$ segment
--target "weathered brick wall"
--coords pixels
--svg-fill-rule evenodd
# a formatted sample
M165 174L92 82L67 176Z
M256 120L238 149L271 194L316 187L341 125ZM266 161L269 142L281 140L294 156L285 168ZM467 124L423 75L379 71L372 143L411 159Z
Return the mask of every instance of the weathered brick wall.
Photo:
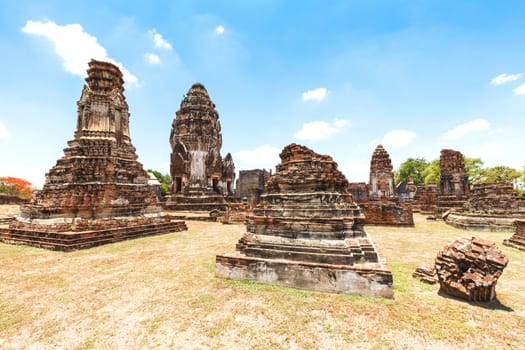
M353 199L356 203L361 203L366 202L369 200L368 191L368 187L366 183L362 182L358 183L349 183L348 188L348 193L349 191L352 195Z
M263 169L255 169L253 170L241 170L239 173L238 185L237 190L237 196L242 199L245 198L247 199L249 207L253 207L259 203L260 199L260 195L264 192L265 188L265 181L268 177L266 176L268 172Z
M370 201L364 204L365 218L365 224L380 225L403 226L412 226L414 225L412 209L410 206L404 207L399 206L393 203L385 203Z

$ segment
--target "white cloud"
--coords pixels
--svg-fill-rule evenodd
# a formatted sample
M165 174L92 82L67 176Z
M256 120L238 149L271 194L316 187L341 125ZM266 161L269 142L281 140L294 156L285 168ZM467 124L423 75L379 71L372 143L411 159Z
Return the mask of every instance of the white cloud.
M220 25L215 28L215 32L219 35L222 35L224 33L225 29L222 25Z
M328 90L325 88L315 88L317 89L307 91L302 93L302 97L303 101L313 100L322 101L326 97Z
M160 62L160 60L159 56L153 53L147 53L146 52L145 57L148 63L153 64L159 64Z
M281 161L279 155L280 151L278 148L268 145L264 145L254 150L242 150L234 154L234 159L237 163L238 160L249 166L260 167L265 167L272 168Z
M513 90L514 94L517 95L525 95L525 84L523 84L519 86Z
M25 33L43 36L51 41L54 45L56 54L62 58L65 70L71 73L82 77L86 77L87 64L92 58L98 60L110 62L118 66L122 71L124 80L130 84L138 85L138 79L132 74L120 63L108 57L106 49L97 42L97 38L84 31L80 24L69 24L61 26L51 21L45 22L34 21L28 20L22 30Z
M147 31L149 32L148 33L152 35L153 40L155 48L162 48L170 50L172 49L172 45L166 40L165 40L161 34L156 31L156 29L151 29Z
M397 147L402 147L410 144L414 139L416 135L413 131L401 130L393 130L386 133L383 138L381 142L383 146L388 147L396 148Z
M324 121L317 121L306 123L304 123L301 129L295 135L296 138L302 140L316 141L328 138L329 136L340 132L345 126L350 125L350 123L348 120L340 119L336 119L333 125L331 125Z
M351 125L350 121L343 119L336 119L334 123L335 126L340 129L346 126L350 126Z
M8 130L6 126L1 122L0 123L0 140L9 138L10 135Z
M481 119L472 120L466 123L455 126L454 128L446 132L442 135L442 139L449 140L460 139L466 134L471 132L480 131L486 131L490 129L491 124L487 120L479 118Z
M522 77L522 74L508 74L504 73L495 77L491 80L491 84L496 85L500 85L518 80Z

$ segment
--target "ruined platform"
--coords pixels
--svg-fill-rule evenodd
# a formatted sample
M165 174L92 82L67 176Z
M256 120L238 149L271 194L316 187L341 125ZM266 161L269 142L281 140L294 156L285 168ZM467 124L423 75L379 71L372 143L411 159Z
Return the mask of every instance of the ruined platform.
M340 293L352 293L393 298L392 275L384 259L380 257L374 244L363 228L364 216L359 208L352 200L352 196L346 190L348 182L331 157L317 154L304 146L292 144L284 148L280 155L282 162L276 167L277 171L270 179L267 186L268 192L261 196L261 203L254 208L251 215L247 215L246 232L237 244L235 252L216 256L216 275L220 277L260 282L310 290Z
M168 217L161 218L147 218L131 220L125 218L109 220L105 222L102 220L98 220L98 228L82 230L78 230L70 225L71 229L67 231L52 230L44 225L34 226L18 229L13 227L0 229L0 240L6 243L27 245L54 250L63 251L69 251L88 248L105 244L136 238L154 235L170 233L188 230L184 221L173 221Z
M495 231L510 232L515 230L515 222L517 218L509 216L497 215L479 214L461 213L456 212L452 213L446 213L443 215L443 219L448 225L467 230L482 231L497 232Z
M22 206L20 216L9 224L9 228L1 231L0 240L10 243L25 244L51 249L64 250L79 249L136 237L179 231L187 228L183 222L174 222L162 212L152 187L148 184L149 176L138 159L129 134L129 110L124 94L124 82L120 70L114 64L92 60L89 64L88 75L78 103L77 127L62 156L46 175L45 184L29 203Z

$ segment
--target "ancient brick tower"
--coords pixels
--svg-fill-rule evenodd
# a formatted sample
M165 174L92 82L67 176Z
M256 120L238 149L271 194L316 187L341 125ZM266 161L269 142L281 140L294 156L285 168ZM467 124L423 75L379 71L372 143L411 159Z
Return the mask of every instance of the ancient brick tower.
M412 210L410 206L404 206L399 203L394 184L393 166L389 155L382 145L378 145L373 153L370 164L370 182L366 187L368 192L364 193L369 196L359 196L358 204L365 209L366 224L402 226L414 226ZM351 191L356 194L356 188L354 184ZM361 187L360 185L357 190Z
M344 175L337 169L337 165L330 156L320 155L303 146L292 144L284 148L280 155L281 159L267 185L267 193L262 195L261 201L247 217L246 232L237 244L235 252L216 256L216 275L220 277L261 282L311 290L341 293L353 293L387 297L393 297L392 275L385 261L381 259L373 243L363 228L364 217L358 206L353 202L351 194L346 191L348 183Z
M170 138L170 142L172 150L170 172L173 181L170 190L171 194L166 203L167 208L177 210L200 210L225 209L225 196L233 194L233 186L235 179L235 170L232 155L228 153L224 159L221 157L222 137L219 115L204 86L197 82L189 90L184 98L173 122Z
M389 155L380 143L376 148L371 158L369 192L370 199L380 199L384 198L388 199L392 199L396 197L394 182L393 169L392 163Z
M175 231L186 228L183 222L173 222L161 212L152 188L148 184L148 175L139 162L130 138L128 105L125 99L122 74L116 66L110 63L93 60L89 64L88 75L78 105L78 118L73 140L69 141L63 156L46 175L46 182L30 204L23 206L21 216L11 225L8 233L4 232L1 237L5 241L35 245L53 249L68 250L88 247L134 237Z
M437 209L440 214L450 209L462 210L462 205L468 200L468 198L470 191L470 186L467 173L466 175L463 153L449 149L442 149L440 156L440 181L438 202Z

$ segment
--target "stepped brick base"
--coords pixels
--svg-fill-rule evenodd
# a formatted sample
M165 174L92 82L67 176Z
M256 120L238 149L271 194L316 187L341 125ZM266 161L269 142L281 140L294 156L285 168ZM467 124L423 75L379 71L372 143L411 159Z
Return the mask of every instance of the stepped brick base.
M503 244L520 250L525 251L525 220L518 220L515 222L516 232L511 238L510 238L503 241Z
M263 283L323 292L359 294L377 297L393 298L394 294L392 286L393 282L392 275L386 264L365 262L351 265L340 265L278 259L269 259L247 256L239 252L233 252L216 256L216 276L237 280L249 280Z
M0 229L0 241L7 243L29 245L47 249L63 251L69 251L88 248L100 245L141 237L182 231L188 229L184 221L172 221L167 217L161 217L159 218L148 218L145 220L121 220L119 226L114 225L115 220L105 228L103 228L105 220L98 220L98 229L85 230L79 231L62 231L50 229L41 226L33 225L20 225L20 229L12 227L4 229Z

